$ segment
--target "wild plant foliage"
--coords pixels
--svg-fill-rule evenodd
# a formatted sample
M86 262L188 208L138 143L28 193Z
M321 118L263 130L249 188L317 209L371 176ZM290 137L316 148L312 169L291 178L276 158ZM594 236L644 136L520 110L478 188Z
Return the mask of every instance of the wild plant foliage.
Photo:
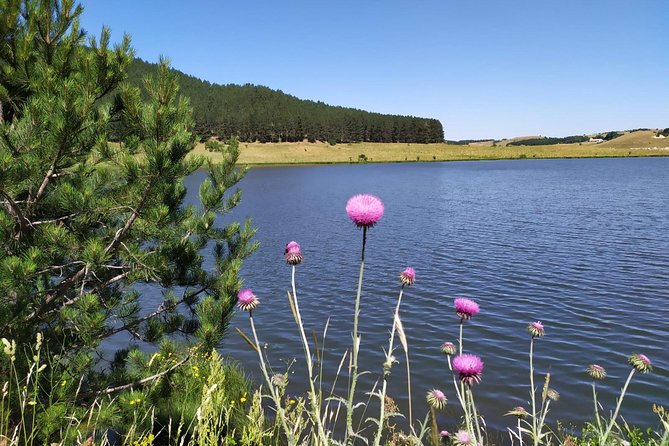
M48 372L72 394L83 400L139 387L186 363L191 354L219 346L231 315L240 285L238 274L243 260L255 249L250 222L215 226L216 216L230 212L242 197L235 186L245 173L234 165L239 155L236 142L215 148L225 154L223 162L215 166L189 154L194 145L192 109L187 98L180 95L177 80L164 60L155 76L145 78L142 89L123 83L133 54L128 36L112 48L109 29L102 29L99 39L88 38L78 25L82 8L70 0L0 0L0 329L0 336L26 346L41 332L43 348L58 357L48 364ZM131 342L115 355L113 366L98 364L98 349L107 339L122 335ZM208 176L199 187L199 205L186 205L184 178L205 166ZM21 377L30 366L29 353L18 349L13 366ZM160 349L169 360L150 361L151 354L139 351L138 346ZM213 249L214 267L207 270L203 264L203 248ZM140 288L160 298L149 306L141 298ZM110 143L108 136L111 124L120 129L121 139ZM41 383L39 398L50 393L49 383ZM187 339L190 349L177 349L173 345ZM1 376L8 376L8 362L0 362Z

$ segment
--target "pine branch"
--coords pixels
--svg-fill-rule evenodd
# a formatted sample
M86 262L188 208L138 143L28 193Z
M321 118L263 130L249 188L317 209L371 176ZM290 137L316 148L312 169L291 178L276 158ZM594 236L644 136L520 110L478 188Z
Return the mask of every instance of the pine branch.
M154 375L138 380L134 382L114 387L110 387L106 389L96 392L95 393L96 396L107 395L118 392L135 388L143 385L153 381L175 370L181 366L189 360L191 356L186 356L185 358L172 366L168 369Z
M4 206L12 217L16 220L19 227L19 232L15 238L19 238L21 233L29 227L31 223L23 214L21 210L9 195L4 191L0 188L0 195L4 197L6 201L3 201Z
M133 328L145 321L157 316L168 311L169 311L170 307L161 304L157 310L149 314L135 320L120 327L113 329L107 331L98 336L98 339L104 339L123 331L129 331ZM175 303L175 306L180 305L184 301L183 299Z

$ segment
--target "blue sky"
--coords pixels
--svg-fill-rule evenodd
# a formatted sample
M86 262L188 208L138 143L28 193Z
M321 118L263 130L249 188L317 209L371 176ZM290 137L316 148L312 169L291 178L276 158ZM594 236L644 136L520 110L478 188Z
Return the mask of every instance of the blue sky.
M85 0L82 27L95 36L105 23L118 41L124 32L130 33L137 56L155 63L160 55L168 56L175 68L211 82L264 85L303 98L378 112L436 118L443 122L446 139L497 138L525 135L559 136L643 127L669 127L669 0L319 0L301 1L218 0L185 1L168 0Z

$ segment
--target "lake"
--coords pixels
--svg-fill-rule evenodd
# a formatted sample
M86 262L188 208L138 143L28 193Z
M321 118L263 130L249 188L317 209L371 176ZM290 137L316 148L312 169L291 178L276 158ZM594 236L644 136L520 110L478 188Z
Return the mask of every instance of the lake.
M562 395L559 401L551 404L550 420L579 424L592 418L591 382L584 369L593 362L605 367L609 375L599 386L600 400L608 414L630 369L626 358L633 352L645 353L654 363L655 373L635 376L621 412L626 421L650 428L659 425L651 409L653 403L669 406L669 326L669 158L536 160L253 168L242 182L243 199L232 218L252 217L261 246L241 271L245 286L252 288L262 304L253 315L275 371L280 372L295 357L288 393L304 393L304 363L299 336L285 295L290 286L290 268L283 260L284 245L293 239L300 243L306 260L297 268L297 286L305 329L321 334L329 317L324 373L331 379L345 350L349 349L362 233L350 222L344 208L349 197L360 192L378 195L385 203L385 216L368 233L362 301L360 370L371 371L359 382L360 400L380 376L399 287L398 275L407 265L416 268L417 282L405 292L400 314L409 340L415 413L421 420L426 412L425 393L432 388L444 389L452 406L440 419L441 428L454 429L457 402L446 360L438 349L444 341L457 342L459 319L454 315L453 298L463 295L479 302L482 311L465 325L465 350L481 356L485 363L483 380L474 390L480 411L493 429L505 429L516 421L502 415L516 405L528 406L528 322L543 321L547 334L536 342L535 366L540 374L551 371L551 386ZM250 335L247 313L237 312L221 352L236 359L260 382L256 355L233 329L238 326ZM406 391L403 352L396 350L401 363L394 367L388 391L406 414ZM188 187L196 192L202 173L188 178Z

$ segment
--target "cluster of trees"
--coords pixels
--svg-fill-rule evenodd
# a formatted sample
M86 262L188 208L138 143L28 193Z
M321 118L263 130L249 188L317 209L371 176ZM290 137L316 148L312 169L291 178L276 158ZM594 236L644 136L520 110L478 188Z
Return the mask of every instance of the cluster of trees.
M624 135L624 132L616 131L610 131L610 132L599 134L594 136L593 138L600 139L604 139L602 140L608 141L618 137Z
M255 85L216 85L176 71L182 93L190 98L194 113L196 131L203 137L217 137L226 140L233 135L246 142L272 142L321 141L333 143L370 142L436 143L444 141L443 128L438 120L407 116L387 115L348 108L328 105L324 103L300 99L277 90ZM155 72L156 65L136 59L129 65L129 82L138 85L147 74Z
M506 145L511 146L532 146L543 145L566 144L586 142L590 139L588 136L577 135L579 136L571 136L559 138L560 137L548 137L532 138L526 139L510 142Z
M658 131L656 135L657 136L662 136L669 137L669 128L664 128L666 129L660 130Z

